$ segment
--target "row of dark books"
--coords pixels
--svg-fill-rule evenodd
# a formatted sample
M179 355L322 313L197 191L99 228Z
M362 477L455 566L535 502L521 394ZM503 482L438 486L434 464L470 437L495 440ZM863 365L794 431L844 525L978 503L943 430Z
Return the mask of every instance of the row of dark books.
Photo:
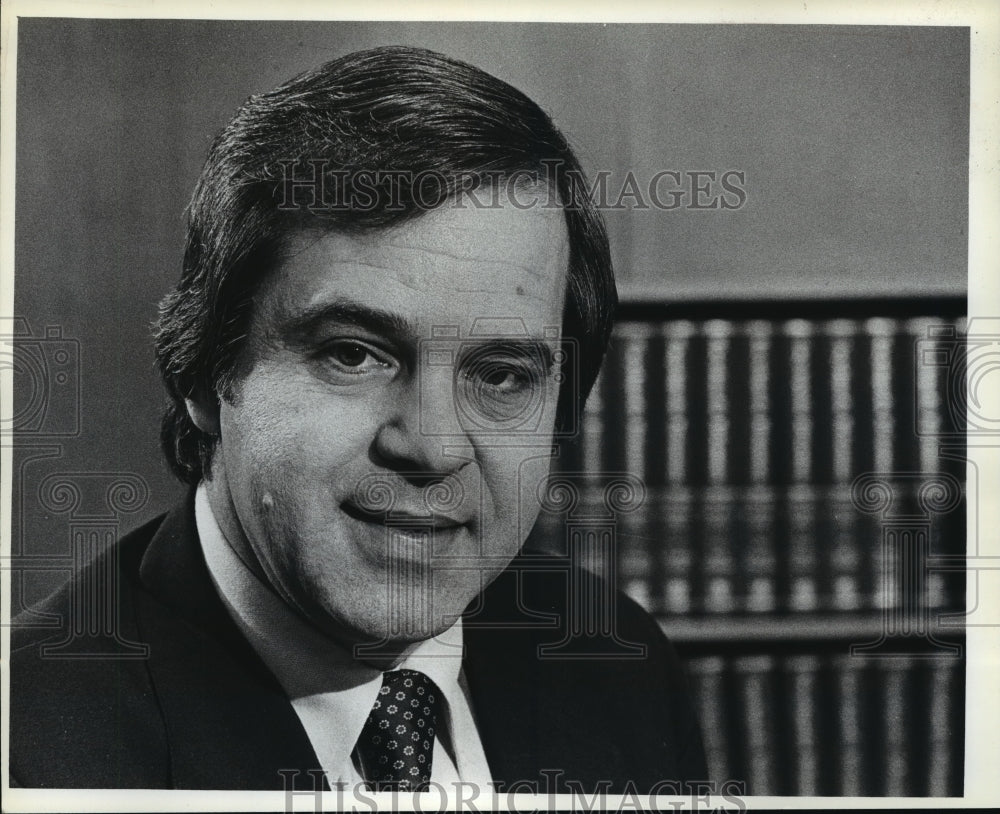
M601 516L606 485L622 475L641 484L642 506L616 514L615 543L618 582L640 603L659 614L875 613L907 603L936 610L963 607L965 575L953 565L965 550L963 413L962 316L911 316L902 317L751 319L633 319L619 323L604 368L581 420L578 441L565 445L557 468L576 480L581 494L575 514ZM541 515L546 540L561 540L560 517ZM914 585L897 561L901 555L920 572ZM902 531L915 541L912 552L899 552Z
M749 795L877 796L955 796L963 793L964 661L958 657L867 659L843 655L806 654L785 656L764 655L702 656L688 661L691 682L701 719L711 778L742 781Z
M963 604L965 575L958 566L964 549L964 513L959 499L940 505L950 511L920 514L912 483L885 481L895 492L896 511L902 514L905 506L915 507L908 522L863 510L856 487L799 485L790 487L761 486L667 487L646 490L643 505L611 519L604 500L606 483L613 483L613 475L576 475L585 485L574 511L575 527L614 525L614 535L608 537L617 571L613 578L630 595L654 614L683 614L852 613L877 612L914 602L928 610L960 608ZM569 554L565 516L543 512L539 522L540 535L552 553ZM918 568L918 579L909 581L904 568ZM900 532L908 532L911 538L900 539Z
M960 472L965 409L962 343L965 320L960 317L917 317L906 319L874 317L866 319L791 320L639 320L619 322L600 376L580 421L578 444L566 446L564 468L572 470L629 471L650 485L848 484L860 472Z

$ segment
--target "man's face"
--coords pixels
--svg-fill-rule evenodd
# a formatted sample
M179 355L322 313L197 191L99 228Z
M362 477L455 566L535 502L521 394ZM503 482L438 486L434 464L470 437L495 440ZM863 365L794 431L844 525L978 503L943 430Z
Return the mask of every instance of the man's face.
M536 488L547 472L559 384L551 356L558 353L568 262L568 244L563 212L556 209L506 207L490 209L442 207L401 226L357 236L303 232L292 237L290 256L267 280L257 297L246 349L246 373L218 413L220 433L208 495L229 542L287 603L340 642L421 640L446 628L515 555L538 514Z

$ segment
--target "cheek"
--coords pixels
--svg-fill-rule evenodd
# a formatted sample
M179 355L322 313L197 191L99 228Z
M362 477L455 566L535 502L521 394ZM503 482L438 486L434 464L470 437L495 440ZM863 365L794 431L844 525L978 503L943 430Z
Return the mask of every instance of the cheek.
M295 444L294 425L288 421L277 406L247 399L242 402L241 406L228 409L224 406L220 411L220 422L222 445L228 474L232 475L238 472L248 474L265 472L284 457Z
M488 535L495 531L494 547L513 554L520 548L538 517L540 506L538 493L550 471L551 461L548 447L539 446L533 453L523 448L493 449L485 461L482 469L492 517L484 518L484 530Z
M264 370L248 377L233 404L223 404L219 414L228 471L238 469L247 477L259 482L274 480L283 483L321 475L325 481L352 460L364 458L371 441L373 430L371 405L356 400L338 399L317 384Z
M227 467L238 465L257 468L266 466L268 462L279 461L289 449L298 446L296 439L304 422L304 399L291 396L297 389L293 386L282 387L277 375L267 367L259 364L240 384L232 401L222 403L220 410L220 423L223 446L226 452Z

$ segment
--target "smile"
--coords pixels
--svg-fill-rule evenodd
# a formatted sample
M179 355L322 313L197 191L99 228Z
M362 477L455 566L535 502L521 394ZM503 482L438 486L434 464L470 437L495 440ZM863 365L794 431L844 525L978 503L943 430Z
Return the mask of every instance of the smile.
M350 502L342 504L341 508L348 516L363 522L384 527L395 528L411 532L429 530L441 531L458 529L466 524L460 520L446 515L424 512L394 511L372 511Z

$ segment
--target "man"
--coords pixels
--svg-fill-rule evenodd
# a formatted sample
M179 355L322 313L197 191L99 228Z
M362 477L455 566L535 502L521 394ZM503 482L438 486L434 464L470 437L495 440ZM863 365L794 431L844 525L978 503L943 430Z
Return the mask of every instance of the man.
M408 791L463 782L525 791L666 791L706 777L700 739L675 656L653 620L625 597L609 595L575 560L520 553L544 501L559 503L546 479L558 438L570 436L605 352L616 297L607 239L577 160L547 116L523 94L477 69L421 49L385 48L348 55L248 101L214 143L191 204L183 279L163 304L156 353L171 400L162 431L165 452L175 472L193 488L185 504L134 532L38 610L71 620L84 582L112 573L117 619L108 644L145 644L148 658L48 659L39 629L15 629L12 648L11 777L24 786L267 789L300 784ZM596 628L581 618L588 613L613 622Z

